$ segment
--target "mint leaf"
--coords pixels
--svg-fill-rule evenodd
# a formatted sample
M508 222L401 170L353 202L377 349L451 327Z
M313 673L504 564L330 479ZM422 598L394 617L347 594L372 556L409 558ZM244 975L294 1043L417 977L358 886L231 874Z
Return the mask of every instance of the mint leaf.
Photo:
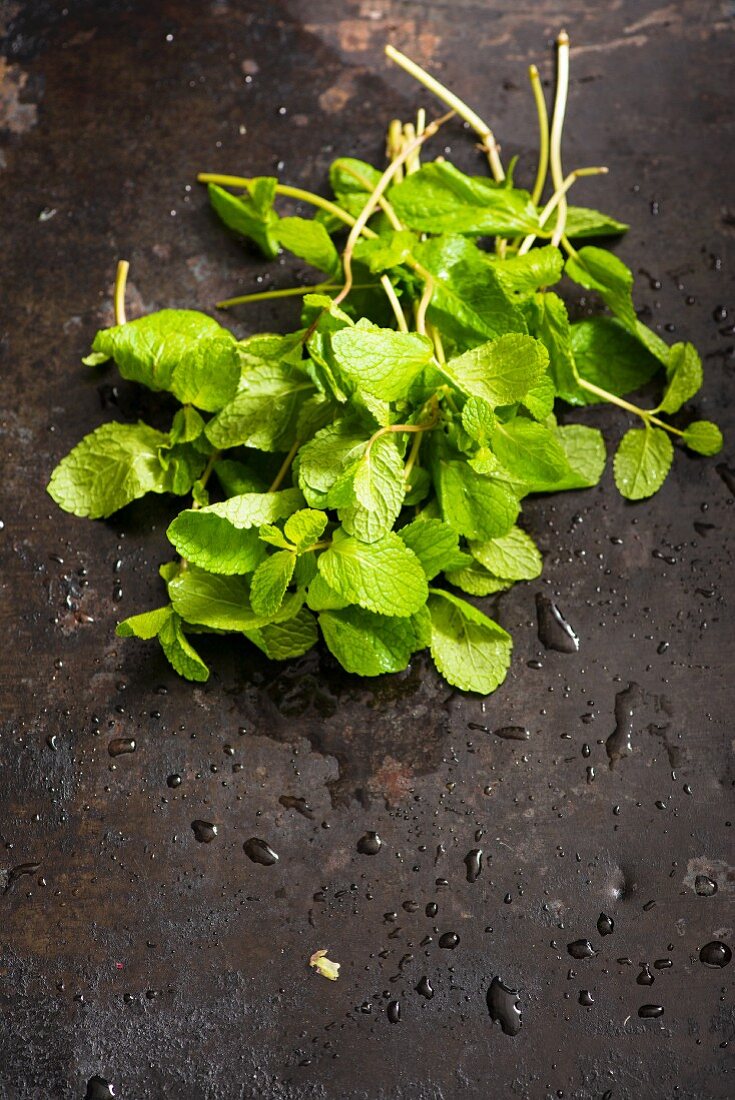
M284 526L284 534L300 551L308 548L320 539L326 527L328 520L327 514L322 511L307 509L298 510L288 518Z
M582 207L568 206L565 230L567 237L573 239L578 238L608 236L622 234L628 230L628 225L595 210Z
M318 569L330 587L341 597L376 613L402 617L410 615L425 603L428 591L424 572L418 559L393 531L372 543L365 543L339 530L334 533L332 546L318 557Z
M238 345L233 335L208 316L195 311L166 309L115 327L98 332L93 343L93 351L115 360L122 377L142 384L155 391L168 390L183 404L191 404L207 411L217 411L234 396L240 379L241 363Z
M333 334L331 342L333 354L340 369L359 389L387 401L393 401L405 395L414 379L431 360L433 353L433 346L427 338L416 333L403 333L388 329L381 329L367 321L361 320L356 326L342 329Z
M569 469L564 451L554 432L542 424L519 417L503 423L498 423L492 437L492 446L495 454L512 479L524 486L526 492L554 489L559 480Z
M331 275L337 275L341 270L341 261L336 249L324 226L317 221L298 217L286 217L279 220L273 233L283 247L316 268Z
M471 438L481 446L485 446L489 441L496 422L495 414L491 406L484 398L473 396L467 400L462 410L462 424L464 429Z
M243 574L253 571L265 557L265 551L256 528L287 516L298 509L303 500L298 488L271 493L250 493L230 498L223 502L196 510L183 510L168 528L167 535L173 546L182 557L202 568L222 575Z
M169 434L169 444L184 444L198 440L204 431L205 423L202 417L193 407L187 405L177 411L174 416Z
M158 638L164 653L169 662L177 673L190 681L205 682L209 679L209 669L184 634L180 617L176 614L172 614L163 625L158 634Z
M617 396L623 396L645 384L660 370L660 363L643 345L616 320L606 317L597 317L571 325L571 346L578 373L583 378ZM593 404L600 401L599 397L580 388L578 403Z
M586 289L597 291L611 310L629 330L635 330L637 322L632 300L633 275L623 262L610 252L591 246L585 246L576 255L568 258L565 267L565 273L574 281Z
M556 392L554 384L548 373L544 373L540 377L521 399L521 403L534 419L543 422L553 413Z
M266 617L273 615L279 608L293 576L297 556L289 550L280 550L265 559L256 569L252 579L250 597L253 610L256 614Z
M297 614L303 602L303 597L295 592L285 599L277 614L266 616L257 614L251 607L249 596L249 586L244 578L235 576L216 576L191 566L172 579L168 584L169 595L175 612L188 623L220 630L246 631L260 628L272 621L285 621Z
M556 436L565 453L569 467L556 484L556 490L580 489L594 486L600 481L606 462L606 449L603 437L599 430L578 423L557 427Z
M278 238L276 234L278 215L272 207L277 180L269 177L250 180L250 197L232 195L217 185L209 184L208 191L211 204L216 213L228 228L239 235L254 240L267 259L274 259L278 254Z
M367 265L370 271L377 274L400 265L410 256L417 243L417 238L411 231L405 229L381 235L375 239L359 238L354 251L355 257Z
M308 504L318 509L334 503L330 498L330 492L337 485L349 483L349 473L364 454L367 443L366 432L355 420L345 418L334 422L317 433L312 440L300 448L295 470L296 478Z
M496 623L464 600L444 591L432 589L428 603L431 619L431 653L437 669L449 683L463 690L489 694L504 681L510 663L512 640L509 634Z
M243 378L240 391L207 425L206 434L212 444L219 449L243 445L266 451L287 451L295 439L297 418L303 401L314 392L314 386L302 371L279 362L254 369Z
M362 210L369 195L380 180L381 172L368 163L356 158L344 157L334 161L330 167L330 183L340 206L356 218ZM343 223L335 223L335 228L343 228Z
M162 628L168 621L173 613L172 606L167 606L132 616L118 623L115 634L120 637L137 637L141 639L149 640L157 636Z
M549 374L559 397L572 404L585 404L585 392L578 386L571 346L571 332L566 308L562 300L553 292L538 293L524 304L530 333L544 344L549 355Z
M325 610L341 609L350 605L351 599L344 599L328 585L321 574L318 572L309 585L306 598L307 606L313 611L319 612Z
M666 370L668 382L658 410L671 414L676 412L692 397L698 392L702 385L703 377L701 360L695 348L690 343L677 343L670 348Z
M169 435L155 430L142 422L133 425L116 423L104 424L88 435L55 467L47 488L48 493L61 508L78 516L93 518L105 518L149 492L186 493L205 465L205 456L194 456L181 477L181 468L175 464L169 471L162 464L161 453L169 447Z
M458 535L454 528L441 520L432 518L426 519L418 518L398 531L399 536L420 561L428 580L432 579L440 572L447 569L456 569L470 561L468 556L460 552L458 544Z
M509 487L501 482L477 473L463 461L442 459L435 464L434 479L443 519L459 534L478 540L500 537L509 531L518 516L519 506L517 499Z
M390 617L372 613L361 608L351 607L343 610L324 610L319 615L319 626L328 649L346 671L364 676L373 676L400 671L406 667L413 652L428 645L430 633L428 615L425 608L407 618Z
M490 573L477 561L471 560L469 564L464 566L460 569L445 573L446 580L454 586L471 595L483 597L503 591L511 587L515 583L511 580L497 577Z
M704 420L692 422L683 432L683 442L688 448L700 454L711 456L716 454L722 449L723 443L722 433L717 425L709 421Z
M555 284L561 279L564 263L559 249L550 245L534 248L527 253L508 257L494 263L495 270L503 286L508 293L515 293L523 296L535 294L539 287L547 287Z
M372 542L390 531L401 510L406 490L403 461L393 435L379 436L366 448L352 469L350 488L355 500L340 509L339 514L342 524L348 532L367 542Z
M493 406L512 404L520 400L539 379L548 365L548 354L543 344L530 336L515 333L505 335L480 345L449 361L441 371L465 394L482 398Z
M669 471L673 457L673 447L669 436L664 430L648 427L641 429L631 429L626 432L620 443L614 459L614 473L616 485L623 496L631 500L639 500L653 495L662 485Z
M510 580L529 580L539 576L542 570L542 560L541 555L532 539L521 528L513 527L505 536L483 542L470 542L469 547L471 554L491 573L498 577Z
M412 229L433 233L455 233L479 236L512 235L531 232L538 228L538 215L527 192L512 188L498 187L494 182L482 177L469 177L447 162L426 164L390 190L390 200L400 220Z
M214 471L226 496L233 496L248 493L259 493L265 491L266 485L262 478L244 463L231 459L222 459L214 463Z
M256 630L245 631L247 637L272 660L285 660L303 655L317 643L318 633L316 621L306 608L301 608L295 616L285 621L267 624Z

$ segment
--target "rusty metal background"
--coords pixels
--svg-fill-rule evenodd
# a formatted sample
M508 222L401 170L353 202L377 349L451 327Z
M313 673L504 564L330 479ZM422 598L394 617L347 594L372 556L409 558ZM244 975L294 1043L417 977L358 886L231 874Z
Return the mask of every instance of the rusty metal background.
M546 3L257 0L85 2L6 1L0 71L2 226L2 637L0 783L0 1095L3 1099L104 1097L251 1098L722 1098L732 1095L733 967L704 966L699 951L712 940L732 944L733 530L735 427L733 412L733 3L704 0ZM324 651L277 668L243 645L204 644L215 675L203 689L177 681L153 647L115 640L114 621L156 603L171 501L135 505L110 522L92 524L58 512L43 491L51 467L82 434L110 417L162 416L158 402L79 364L97 327L111 318L110 288L117 257L132 261L131 310L205 306L262 280L286 286L294 271L265 266L217 227L194 177L199 169L278 174L319 189L335 151L380 159L384 123L421 103L416 86L381 59L386 39L430 66L492 120L507 155L520 153L520 179L531 178L536 128L524 70L533 59L552 77L551 40L563 21L574 43L566 164L610 164L609 178L579 183L579 200L610 210L633 226L618 253L641 273L635 297L651 324L701 347L708 381L690 410L730 425L724 454L714 461L679 454L664 490L649 503L626 505L606 480L597 490L529 501L523 517L545 552L544 578L489 603L517 641L508 683L487 701L453 695L420 657L404 675L369 683L340 674ZM577 655L546 651L537 640L536 594L552 595L582 638ZM242 334L295 321L293 305L244 311L231 322ZM309 970L308 956L323 947L342 965L337 983ZM462 164L479 165L466 134L454 124L445 139ZM580 414L616 441L625 419L606 409ZM250 861L242 843L261 837L281 858L271 867ZM618 722L633 751L610 768L606 743ZM528 741L506 740L491 732L512 724L528 728ZM197 843L192 821L217 825L212 843ZM356 849L367 830L384 842L375 856ZM135 752L110 756L114 738L135 739ZM661 1005L663 1016L639 1018L642 1005ZM472 850L485 852L475 878Z

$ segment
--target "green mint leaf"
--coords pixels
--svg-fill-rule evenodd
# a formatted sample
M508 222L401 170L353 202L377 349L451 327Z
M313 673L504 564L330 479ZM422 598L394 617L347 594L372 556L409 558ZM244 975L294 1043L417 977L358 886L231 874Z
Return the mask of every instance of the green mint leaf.
M256 630L246 630L246 636L272 660L284 660L302 656L318 642L318 633L316 621L306 608L301 608L294 617L282 622L268 624Z
M484 343L451 360L442 368L442 372L465 394L482 398L493 406L512 404L520 400L539 379L548 365L548 354L543 344L532 337L518 333L512 333Z
M480 542L469 542L470 553L491 573L500 578L511 580L530 580L539 576L542 570L542 559L537 547L528 534L518 527L513 527L509 533L501 538Z
M417 242L417 237L409 230L404 229L383 234L376 238L371 239L359 238L354 251L355 257L365 263L372 273L377 274L391 269L400 265L412 254Z
M209 669L184 634L180 617L176 614L172 614L167 620L158 633L158 639L165 655L171 665L178 674L191 681L198 682L206 682L209 677Z
M701 360L695 348L689 343L678 343L669 348L669 358L666 369L668 381L658 410L671 414L677 412L686 402L698 392L702 385L703 377Z
M226 575L249 573L259 565L265 553L257 528L285 517L296 511L304 501L298 488L271 493L250 493L237 496L205 508L183 510L169 526L167 536L179 554L192 563L211 572Z
M539 423L520 417L498 424L492 436L492 446L496 456L513 480L525 486L525 492L550 490L556 487L559 480L568 470L566 455L553 430Z
M260 493L265 491L266 485L262 478L244 463L231 459L220 459L214 465L214 471L226 496L233 496L248 493Z
M643 429L631 429L626 432L620 443L614 459L614 472L615 482L621 494L627 499L638 500L651 496L661 487L668 473L673 459L673 448L669 435L661 429L647 427Z
M462 237L436 237L421 243L416 249L416 258L434 275L435 283L428 311L429 320L461 351L509 332L524 333L527 328L522 312L505 291L495 268L472 242Z
M471 560L470 564L464 566L460 569L446 572L445 577L448 582L468 594L479 597L483 597L503 591L511 587L516 582L503 578L499 578L491 574L477 561Z
M120 637L136 637L142 639L149 640L157 636L162 628L169 619L173 613L172 606L167 606L132 616L118 623L115 634Z
M407 666L413 652L429 644L429 619L425 608L406 619L375 614L358 607L351 607L343 610L325 610L319 614L319 626L328 649L346 671L364 676L374 676L403 670Z
M279 220L275 228L274 234L282 246L317 269L332 275L337 275L341 270L341 261L338 253L324 226L317 221L298 217L284 217Z
M332 546L318 557L318 569L330 587L344 599L377 613L402 617L410 615L425 603L428 591L424 572L418 559L394 531L371 543L365 543L338 530L334 533Z
M583 378L617 396L623 396L640 387L652 378L660 368L660 363L639 341L616 320L606 317L597 317L571 325L571 346L578 373ZM578 403L594 404L601 399L580 387Z
M187 405L177 411L173 419L171 429L169 433L169 440L172 445L189 443L199 439L204 429L205 424L203 419L193 407Z
M574 360L571 348L571 331L566 308L562 300L554 292L538 293L524 304L530 333L544 344L549 354L549 374L559 397L572 404L583 404L585 400L584 391L579 387L576 377Z
M555 490L581 489L594 486L600 481L606 462L606 448L602 433L597 429L577 424L571 424L556 428L556 436L565 453L569 467L556 484Z
M272 621L285 621L297 614L303 602L302 594L294 593L287 596L278 612L271 616L258 615L251 607L249 595L249 585L243 577L214 575L191 566L168 582L169 597L177 614L188 623L220 630L244 631L259 629Z
M701 454L711 456L716 454L722 449L723 443L722 433L717 425L709 421L703 420L692 422L683 432L683 442L689 449Z
M280 550L265 559L254 572L250 592L251 605L255 613L264 617L272 616L280 607L293 575L297 556L289 550Z
M390 199L398 217L406 226L423 232L467 234L477 236L512 235L531 232L538 228L538 215L527 192L512 188L498 187L494 182L482 177L469 177L447 162L426 164L390 189Z
M431 360L433 353L432 343L424 336L414 333L403 333L390 329L381 329L362 319L356 326L342 329L334 334L331 341L334 357L342 373L358 387L375 397L390 401L405 396L414 379Z
M462 599L444 591L432 589L428 603L431 619L431 653L437 669L449 683L462 690L490 694L504 681L510 662L513 639L499 625Z
M561 279L564 263L559 249L550 245L534 248L527 253L493 261L495 271L507 293L525 296L535 294L539 287L547 287L555 284Z
M400 512L405 494L405 483L403 461L393 434L376 438L371 445L367 446L351 471L351 493L355 499L340 509L339 516L345 530L366 542L373 542L391 530Z
M489 441L496 424L495 414L491 406L484 398L473 396L467 400L462 410L462 424L469 437L481 446L485 446Z
M241 362L238 344L233 335L208 316L195 311L166 309L133 321L98 332L93 343L93 350L114 359L123 378L140 383L155 391L168 390L182 403L194 405L206 411L217 411L236 394L241 372Z
M330 491L345 478L363 454L367 443L365 430L352 419L345 418L334 422L318 432L313 439L300 448L295 465L295 476L308 504L315 508L321 508L334 503L330 499Z
M629 229L628 225L593 209L573 206L568 206L565 230L567 236L571 239L617 235L624 233Z
M631 332L636 330L637 320L632 300L633 275L623 262L610 252L591 246L586 246L573 256L569 257L565 266L565 273L574 281L586 289L595 291L601 296L610 309Z
M465 461L442 459L435 463L434 480L443 519L459 534L478 540L499 537L507 533L515 522L519 512L519 504L514 494L507 485L477 473Z
M341 609L350 605L351 599L344 599L329 586L318 571L309 584L306 599L307 606L313 611L317 611Z
M56 466L46 489L61 508L78 516L93 518L106 518L126 505L150 492L162 493L168 491L186 492L190 488L193 478L183 488L180 483L174 490L174 471L169 475L161 463L160 452L168 446L168 436L140 422L134 425L115 423L104 424L88 435ZM205 461L202 456L194 476L198 476Z
M441 520L432 518L427 519L419 518L398 530L399 536L419 560L425 573L427 580L431 580L441 571L460 567L471 559L459 551L458 535L455 529Z
M282 531L277 526L270 524L266 524L259 527L259 536L261 540L280 549L292 551L296 549L284 535Z
M314 386L302 371L279 362L254 369L243 378L240 391L207 425L206 435L218 450L243 445L270 452L288 450L294 441L299 413L303 401L314 392Z
M326 528L328 520L327 514L323 511L308 509L298 510L288 518L284 526L284 532L287 538L301 551L307 549L320 539Z
M521 403L534 419L543 422L553 413L556 392L552 378L548 373L544 373L540 377L521 399Z
M334 161L330 167L330 183L339 204L346 211L356 217L361 213L369 195L381 178L381 172L368 163L356 158L344 157ZM335 223L335 228L344 228L343 223Z
M272 207L277 180L270 177L263 177L251 180L250 197L236 196L213 184L209 184L208 191L211 205L219 217L230 230L239 235L250 239L256 243L267 259L274 259L278 254L279 248L276 233L278 215Z

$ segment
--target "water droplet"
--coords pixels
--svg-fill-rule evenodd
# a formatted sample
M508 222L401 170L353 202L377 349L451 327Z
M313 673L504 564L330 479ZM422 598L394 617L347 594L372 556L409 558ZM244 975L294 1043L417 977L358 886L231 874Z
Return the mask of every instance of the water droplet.
M482 867L483 852L480 848L470 850L464 858L464 862L466 866L466 876L469 883L474 883L480 875Z
M130 738L114 738L108 744L108 752L111 757L116 757L123 754L133 753L136 748L136 743L134 739Z
M642 700L642 692L638 684L632 683L624 691L617 693L615 700L615 711L616 727L605 742L606 750L611 767L624 756L630 755L633 750L632 746L633 720L635 708Z
M602 937L613 933L614 927L614 919L601 912L597 922L597 928L598 932Z
M199 819L192 821L191 825L196 841L203 843L210 843L217 836L218 830L217 825L211 823L203 820Z
M423 976L419 981L415 988L418 993L428 999L432 999L434 995L434 990L427 976Z
M247 856L254 862L264 866L271 866L278 862L279 857L275 851L263 840L259 838L253 837L244 842L243 848Z
M114 1086L97 1074L88 1080L85 1100L110 1100L115 1097Z
M538 593L536 597L536 603L538 623L538 636L545 648L568 654L577 652L579 648L579 638L571 626L565 619L558 607L550 598Z
M35 874L41 866L41 862L26 862L15 866L8 872L3 892L8 892L17 879L25 875Z
M400 1002L396 1000L392 1000L387 1004L386 1013L389 1021L394 1024L399 1022L401 1017Z
M440 937L438 943L440 948L449 949L455 949L458 945L460 941L460 937L456 933L450 932L445 932Z
M713 896L717 892L718 888L717 883L708 876L703 874L698 874L695 879L695 891L697 895L705 897Z
M493 1022L499 1022L504 1034L515 1036L520 1031L522 1024L522 1014L519 1005L519 991L511 989L504 984L498 977L493 978L487 993L487 1004L490 1017Z
M642 965L642 969L636 979L637 984L645 986L651 986L654 982L654 977L651 972L649 965L646 963Z
M728 965L732 957L732 950L728 945L720 941L712 941L702 947L699 953L699 958L704 965L714 968L723 968Z
M591 1007L594 1003L594 999L590 991L586 990L580 990L578 998L579 1004L586 1007Z
M436 916L438 912L438 904L435 902L428 902L425 908L425 912L426 916L432 918Z
M357 850L360 854L369 855L376 855L380 850L382 846L382 842L377 832L373 831L368 831L357 841Z
M530 734L529 730L522 726L517 726L512 725L508 726L504 726L494 730L493 732L498 738L521 741L526 741L530 739Z
M588 939L579 939L568 944L567 947L568 953L575 959L580 960L594 957L597 953Z
M671 959L667 958L662 958L654 961L654 967L659 970L671 968L673 964Z
M726 307L722 305L718 305L713 310L712 315L715 322L720 323L724 322L727 318L728 314Z
M639 1007L638 1012L638 1016L643 1019L653 1019L660 1018L664 1013L663 1007L659 1005L646 1004Z
M175 788L181 785L182 779L181 775L177 773L173 773L168 776L166 781L169 788Z

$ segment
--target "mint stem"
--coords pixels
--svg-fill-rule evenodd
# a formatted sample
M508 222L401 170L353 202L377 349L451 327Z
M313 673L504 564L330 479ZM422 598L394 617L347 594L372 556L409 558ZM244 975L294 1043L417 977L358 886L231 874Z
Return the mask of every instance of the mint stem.
M125 297L127 278L130 266L128 260L120 260L117 266L114 287L114 309L115 321L117 325L122 325L126 324L126 318Z
M580 387L610 403L615 405L641 418L648 425L653 424L672 434L683 436L684 432L661 420L654 415L652 411L643 409L613 394L577 375L577 381Z
M561 140L569 86L569 37L566 31L562 29L557 38L557 83L550 137L550 148L549 152L552 181L557 191L563 186L563 173L561 155ZM566 198L562 195L558 205L558 214L552 244L558 245L565 229L567 213Z

